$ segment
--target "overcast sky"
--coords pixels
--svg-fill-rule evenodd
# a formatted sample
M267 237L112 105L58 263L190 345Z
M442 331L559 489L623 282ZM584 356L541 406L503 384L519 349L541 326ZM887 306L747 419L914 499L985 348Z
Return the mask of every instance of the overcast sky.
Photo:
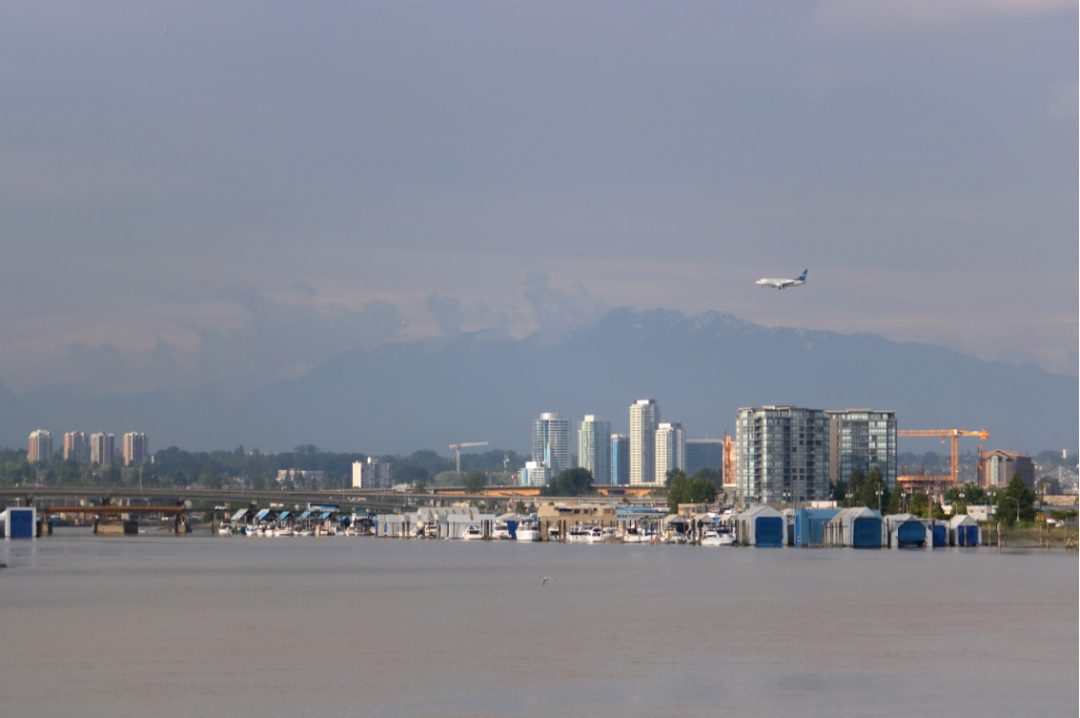
M410 1L406 2L5 2L0 8L0 380L17 392L60 381L86 382L100 389L144 389L221 380L242 391L304 370L345 348L495 326L516 335L588 321L616 306L726 312L767 325L870 332L1074 375L1078 367L1078 10L1075 1L961 0L774 2ZM809 284L784 293L757 288L757 278L793 276L809 267Z

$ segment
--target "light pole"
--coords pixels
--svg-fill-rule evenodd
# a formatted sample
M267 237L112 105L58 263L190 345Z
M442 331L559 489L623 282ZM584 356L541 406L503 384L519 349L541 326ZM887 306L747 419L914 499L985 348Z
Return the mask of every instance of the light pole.
M1016 502L1017 506L1017 516L1016 520L1018 524L1020 517L1020 505L1019 501L1017 497L1010 497Z

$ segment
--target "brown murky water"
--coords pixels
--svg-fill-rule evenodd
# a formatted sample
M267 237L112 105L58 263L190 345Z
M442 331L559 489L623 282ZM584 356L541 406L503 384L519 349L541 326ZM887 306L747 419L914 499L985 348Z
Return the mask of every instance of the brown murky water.
M974 549L879 551L565 545L383 540L368 538L264 538L153 535L105 540L71 530L33 542L0 542L0 559L13 567L0 572L0 716L504 716L640 716L699 715L908 716L945 712L978 717L1078 715L1078 562L1075 554Z

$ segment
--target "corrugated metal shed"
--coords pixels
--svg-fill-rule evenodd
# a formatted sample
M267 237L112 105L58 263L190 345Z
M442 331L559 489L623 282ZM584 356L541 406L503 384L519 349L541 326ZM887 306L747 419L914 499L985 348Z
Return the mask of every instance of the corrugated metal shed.
M800 509L793 510L794 545L800 547L824 545L825 541L824 537L827 524L840 511L836 509Z
M739 514L736 519L736 542L742 545L761 547L783 547L786 537L786 517L774 508L762 505L754 507Z
M890 548L915 547L921 547L926 545L927 536L925 527L919 519L911 514L905 513L885 517L889 539L888 544Z
M842 546L858 548L880 548L887 544L887 535L884 521L879 514L865 507L841 509L828 523L825 530L825 544L832 546Z
M980 542L980 528L977 521L967 515L953 516L948 525L949 537L949 543L953 546L978 546Z

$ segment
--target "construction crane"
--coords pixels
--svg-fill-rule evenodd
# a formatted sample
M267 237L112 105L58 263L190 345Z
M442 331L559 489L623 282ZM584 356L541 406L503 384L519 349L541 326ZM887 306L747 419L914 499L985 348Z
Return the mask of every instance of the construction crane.
M457 474L461 472L460 452L462 447L474 447L487 445L490 443L485 441L486 442L466 442L449 445L449 448L456 450L456 468Z
M963 431L954 428L950 430L898 430L897 437L946 437L951 438L951 481L954 486L958 484L958 438L962 436L967 437L979 437L985 441L989 436L989 432L984 430L974 431ZM980 448L980 459L981 457L981 446Z

